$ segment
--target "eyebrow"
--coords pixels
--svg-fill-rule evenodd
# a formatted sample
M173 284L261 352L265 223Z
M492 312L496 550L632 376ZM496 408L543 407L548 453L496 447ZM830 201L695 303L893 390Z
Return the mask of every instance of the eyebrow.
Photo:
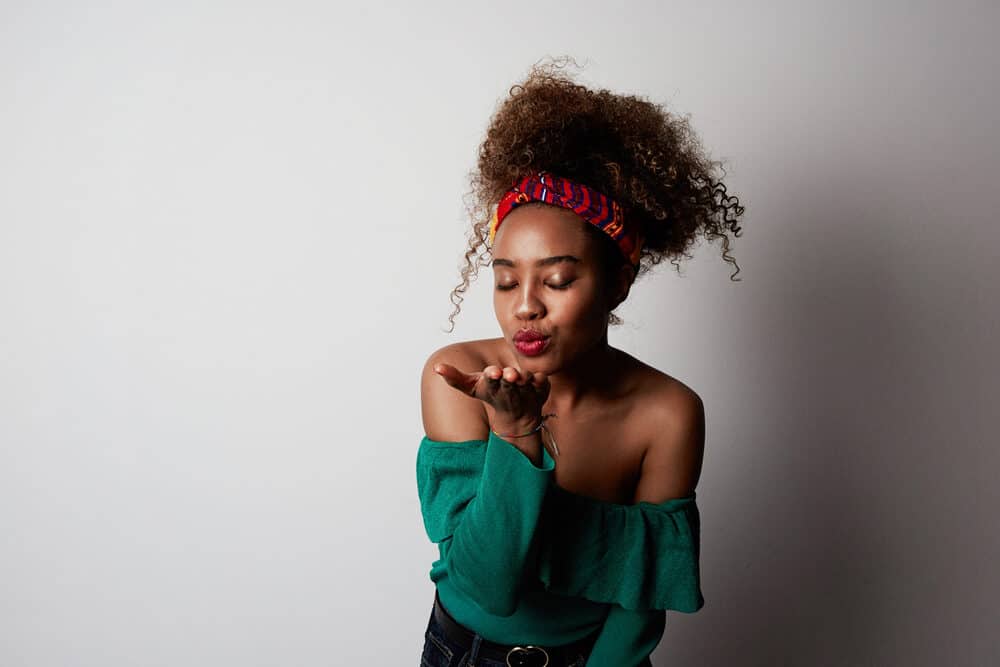
M559 255L540 259L535 262L535 267L549 266L563 262L576 263L582 262L578 257L571 255ZM516 262L503 258L497 258L492 261L491 266L496 266L501 265L513 268L517 266Z

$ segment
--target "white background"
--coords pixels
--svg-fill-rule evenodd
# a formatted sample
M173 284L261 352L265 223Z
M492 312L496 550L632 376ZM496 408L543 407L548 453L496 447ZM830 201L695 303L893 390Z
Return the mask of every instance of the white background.
M423 533L413 471L420 437L419 370L431 351L451 341L496 336L488 268L469 293L452 335L445 330L468 227L461 198L489 117L507 89L543 56L569 54L585 65L580 82L647 97L690 119L748 212L733 252L742 270L736 283L716 244L700 245L679 276L668 263L636 285L610 341L695 388L707 404L707 450L701 484L703 609L694 616L671 612L654 665L984 665L997 659L997 531L998 260L996 3L833 2L449 3L209 2L0 4L0 663L6 667L417 665L434 590L427 574L437 551Z

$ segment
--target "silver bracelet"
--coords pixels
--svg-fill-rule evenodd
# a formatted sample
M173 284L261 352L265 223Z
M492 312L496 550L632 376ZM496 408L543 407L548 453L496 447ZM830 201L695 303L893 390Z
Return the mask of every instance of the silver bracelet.
M540 430L547 433L552 443L552 447L556 456L559 455L557 444L550 430L545 426L545 422L548 418L558 416L554 413L550 413L550 414L542 416L539 425L527 433L518 435L509 434L507 435L498 433L491 428L491 431L496 435L502 438L516 438L529 436Z

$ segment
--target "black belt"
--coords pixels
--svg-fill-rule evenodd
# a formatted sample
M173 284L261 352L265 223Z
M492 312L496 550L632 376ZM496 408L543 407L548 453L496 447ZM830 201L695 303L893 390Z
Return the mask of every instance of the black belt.
M589 636L571 643L558 646L515 645L494 643L483 638L480 643L479 656L489 659L504 662L511 667L559 667L570 664L579 654L588 655L600 631L600 628ZM435 591L434 617L450 640L461 645L470 647L475 633L456 621L444 608Z

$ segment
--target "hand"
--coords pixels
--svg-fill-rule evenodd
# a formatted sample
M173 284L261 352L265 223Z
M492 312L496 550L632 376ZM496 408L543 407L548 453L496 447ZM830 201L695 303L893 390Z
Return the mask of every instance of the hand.
M449 364L439 363L433 369L453 388L492 406L496 413L494 428L513 429L519 433L537 426L541 420L542 409L549 395L550 385L548 378L544 373L523 372L513 367L488 366L481 372L466 373Z

